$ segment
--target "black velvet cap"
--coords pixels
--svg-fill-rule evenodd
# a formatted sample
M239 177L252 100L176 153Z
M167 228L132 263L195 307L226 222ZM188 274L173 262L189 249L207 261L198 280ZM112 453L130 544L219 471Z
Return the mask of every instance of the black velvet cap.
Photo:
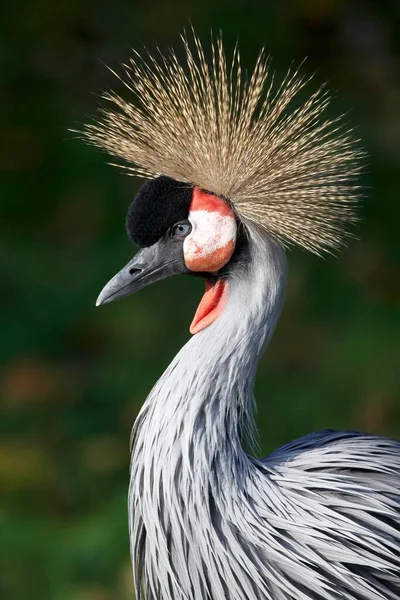
M126 219L126 227L129 238L140 247L149 247L158 241L174 223L187 219L194 189L187 184L165 176L161 176L145 183L140 189L129 208Z

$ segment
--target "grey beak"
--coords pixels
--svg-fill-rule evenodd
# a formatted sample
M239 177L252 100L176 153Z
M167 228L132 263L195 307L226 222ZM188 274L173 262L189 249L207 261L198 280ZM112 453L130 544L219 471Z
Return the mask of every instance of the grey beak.
M173 245L163 240L150 247L141 249L130 262L109 281L103 289L97 299L96 306L102 305L131 294L141 289L154 282L175 274L184 273L189 272L184 264L182 245Z

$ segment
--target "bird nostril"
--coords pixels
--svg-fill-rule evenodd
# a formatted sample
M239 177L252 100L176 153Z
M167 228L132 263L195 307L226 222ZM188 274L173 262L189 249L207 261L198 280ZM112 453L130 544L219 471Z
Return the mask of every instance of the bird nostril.
M143 271L141 270L143 269L137 268L132 268L129 270L129 274L132 275L137 274Z

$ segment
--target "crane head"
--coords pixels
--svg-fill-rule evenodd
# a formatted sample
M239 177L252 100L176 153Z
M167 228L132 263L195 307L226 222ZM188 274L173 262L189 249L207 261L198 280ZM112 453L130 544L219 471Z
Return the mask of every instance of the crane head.
M176 182L175 195L180 198L176 207L166 208L146 220L157 223L180 208L185 194L176 187L185 186L209 191L217 198L227 199L240 219L261 229L265 235L286 247L295 245L319 255L339 249L351 236L348 226L357 222L360 191L358 180L364 156L352 131L347 129L342 119L328 116L330 95L325 85L313 92L304 100L299 96L307 86L310 77L300 75L300 69L291 69L281 83L277 83L268 58L261 52L251 73L246 77L237 46L230 58L226 56L221 37L215 38L207 52L194 32L191 40L183 35L183 53L167 52L159 56L134 52L121 78L131 100L111 91L102 94L109 107L101 109L95 122L87 125L81 135L87 141L114 156L130 174L157 180L148 185L162 188L161 174ZM144 185L147 195L151 189Z
M340 118L331 118L327 113L330 96L324 85L312 93L307 100L299 102L299 94L310 80L291 68L281 84L277 85L264 51L260 53L250 76L246 77L241 65L238 47L227 59L220 36L211 43L211 61L194 32L192 43L183 35L183 63L175 52L159 56L134 54L125 67L126 74L122 79L132 101L112 92L102 94L109 107L102 109L96 121L87 125L82 133L84 139L121 160L129 173L151 179L142 188L128 212L127 225L129 235L141 249L132 261L112 279L99 296L98 303L102 304L135 291L154 281L175 273L204 274L208 287L190 329L195 334L214 320L226 297L230 266L236 264L232 257L241 255L241 237L244 227L237 228L238 223L243 223L249 234L254 230L281 246L295 245L319 255L339 249L352 234L346 226L357 222L357 209L360 193L357 177L361 171L363 152L358 148L352 132L346 129Z
M202 275L206 281L206 292L197 310L190 328L191 333L197 333L212 323L221 311L225 301L227 284L225 275L221 271L229 262L234 254L237 236L237 218L230 203L225 199L165 176L161 176L144 184L129 209L126 220L126 226L129 237L140 249L131 261L109 281L98 297L97 305L104 304L135 292L154 282L174 274L188 273Z

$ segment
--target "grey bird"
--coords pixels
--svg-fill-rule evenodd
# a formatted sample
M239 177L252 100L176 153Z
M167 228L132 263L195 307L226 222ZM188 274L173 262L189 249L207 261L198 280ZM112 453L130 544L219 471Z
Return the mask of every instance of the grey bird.
M126 224L129 236L140 248L135 257L103 288L97 304L105 304L170 275L184 273L204 278L207 287L190 328L192 335L153 388L134 425L128 509L131 551L137 600L371 600L400 598L400 442L391 439L353 432L321 431L289 443L263 459L256 459L243 449L243 439L255 440L253 384L258 362L275 329L283 303L286 280L285 247L294 244L319 254L339 248L348 238L347 225L356 220L359 191L356 180L362 166L362 154L353 135L340 122L324 116L330 95L323 88L292 108L295 96L309 82L293 70L278 86L262 52L250 77L244 77L237 48L228 62L220 38L212 42L209 61L195 33L190 44L185 36L183 65L174 54L141 57L137 52L126 66L124 82L134 99L131 103L108 91L103 97L114 105L83 130L83 138L122 160L129 173L148 178L129 209Z

